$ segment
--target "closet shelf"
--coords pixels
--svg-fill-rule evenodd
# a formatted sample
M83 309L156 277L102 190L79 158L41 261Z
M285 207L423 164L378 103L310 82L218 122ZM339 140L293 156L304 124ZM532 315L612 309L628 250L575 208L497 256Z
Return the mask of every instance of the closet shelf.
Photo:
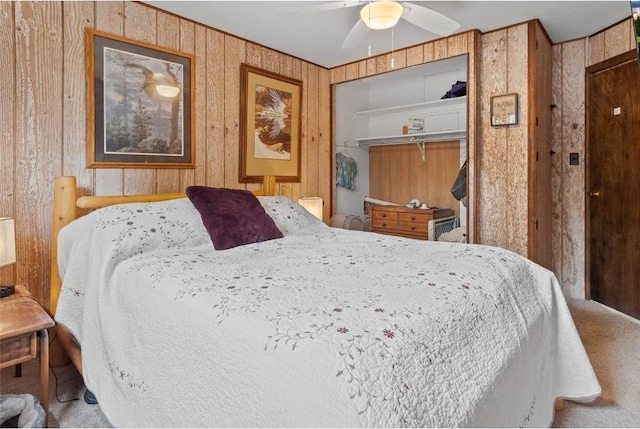
M424 133L374 137L360 138L355 139L358 146L365 147L383 145L392 145L412 143L418 143L439 141L456 140L466 139L466 130L464 129L439 131Z
M417 110L422 109L441 108L451 106L466 105L467 96L462 96L460 97L450 98L412 104L402 105L390 107L375 109L356 111L355 116L373 116Z
M440 131L425 133L380 137L364 138L355 139L358 146L365 147L385 145L392 145L416 143L422 155L422 161L425 161L425 144L431 142L455 140L459 140L466 139L466 130L449 130L445 131Z

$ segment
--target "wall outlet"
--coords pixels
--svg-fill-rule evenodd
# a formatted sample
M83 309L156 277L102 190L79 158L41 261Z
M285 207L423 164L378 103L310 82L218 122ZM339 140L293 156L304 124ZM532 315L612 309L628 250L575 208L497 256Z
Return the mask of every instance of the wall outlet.
M12 294L15 292L15 286L11 285L12 286L6 285L8 286L0 286L0 298L3 298Z

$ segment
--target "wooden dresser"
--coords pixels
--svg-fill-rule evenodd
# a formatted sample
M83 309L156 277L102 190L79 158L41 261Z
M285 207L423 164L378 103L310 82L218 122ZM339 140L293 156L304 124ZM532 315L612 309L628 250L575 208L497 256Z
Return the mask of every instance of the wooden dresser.
M428 240L428 222L433 219L444 217L452 215L452 209L413 209L405 207L393 206L377 206L373 205L369 207L370 223L370 231L385 234L417 239Z

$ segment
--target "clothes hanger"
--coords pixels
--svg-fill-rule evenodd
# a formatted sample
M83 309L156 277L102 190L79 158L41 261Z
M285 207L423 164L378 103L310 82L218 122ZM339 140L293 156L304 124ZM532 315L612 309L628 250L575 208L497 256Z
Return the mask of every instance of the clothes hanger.
M341 143L341 145L342 149L337 153L341 153L341 154L350 158L352 158L352 157L348 150L348 141L346 140Z

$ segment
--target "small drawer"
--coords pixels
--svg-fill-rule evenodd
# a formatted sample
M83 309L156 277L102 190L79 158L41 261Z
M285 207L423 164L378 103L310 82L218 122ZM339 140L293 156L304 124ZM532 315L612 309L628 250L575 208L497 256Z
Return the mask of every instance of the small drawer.
M27 361L36 357L37 355L37 333L33 333L5 340L0 343L0 367L2 368L12 366Z
M398 218L398 213L393 211L385 211L373 210L372 213L372 220L379 219L383 219L390 220L395 222Z
M428 223L410 222L404 222L400 221L397 228L401 231L405 231L414 233L427 234L428 232Z
M371 227L377 229L381 228L384 229L395 229L397 226L397 221L394 219L388 219L376 217L375 217L371 219Z
M428 223L431 217L429 213L409 212L403 212L399 214L399 222L409 222Z

